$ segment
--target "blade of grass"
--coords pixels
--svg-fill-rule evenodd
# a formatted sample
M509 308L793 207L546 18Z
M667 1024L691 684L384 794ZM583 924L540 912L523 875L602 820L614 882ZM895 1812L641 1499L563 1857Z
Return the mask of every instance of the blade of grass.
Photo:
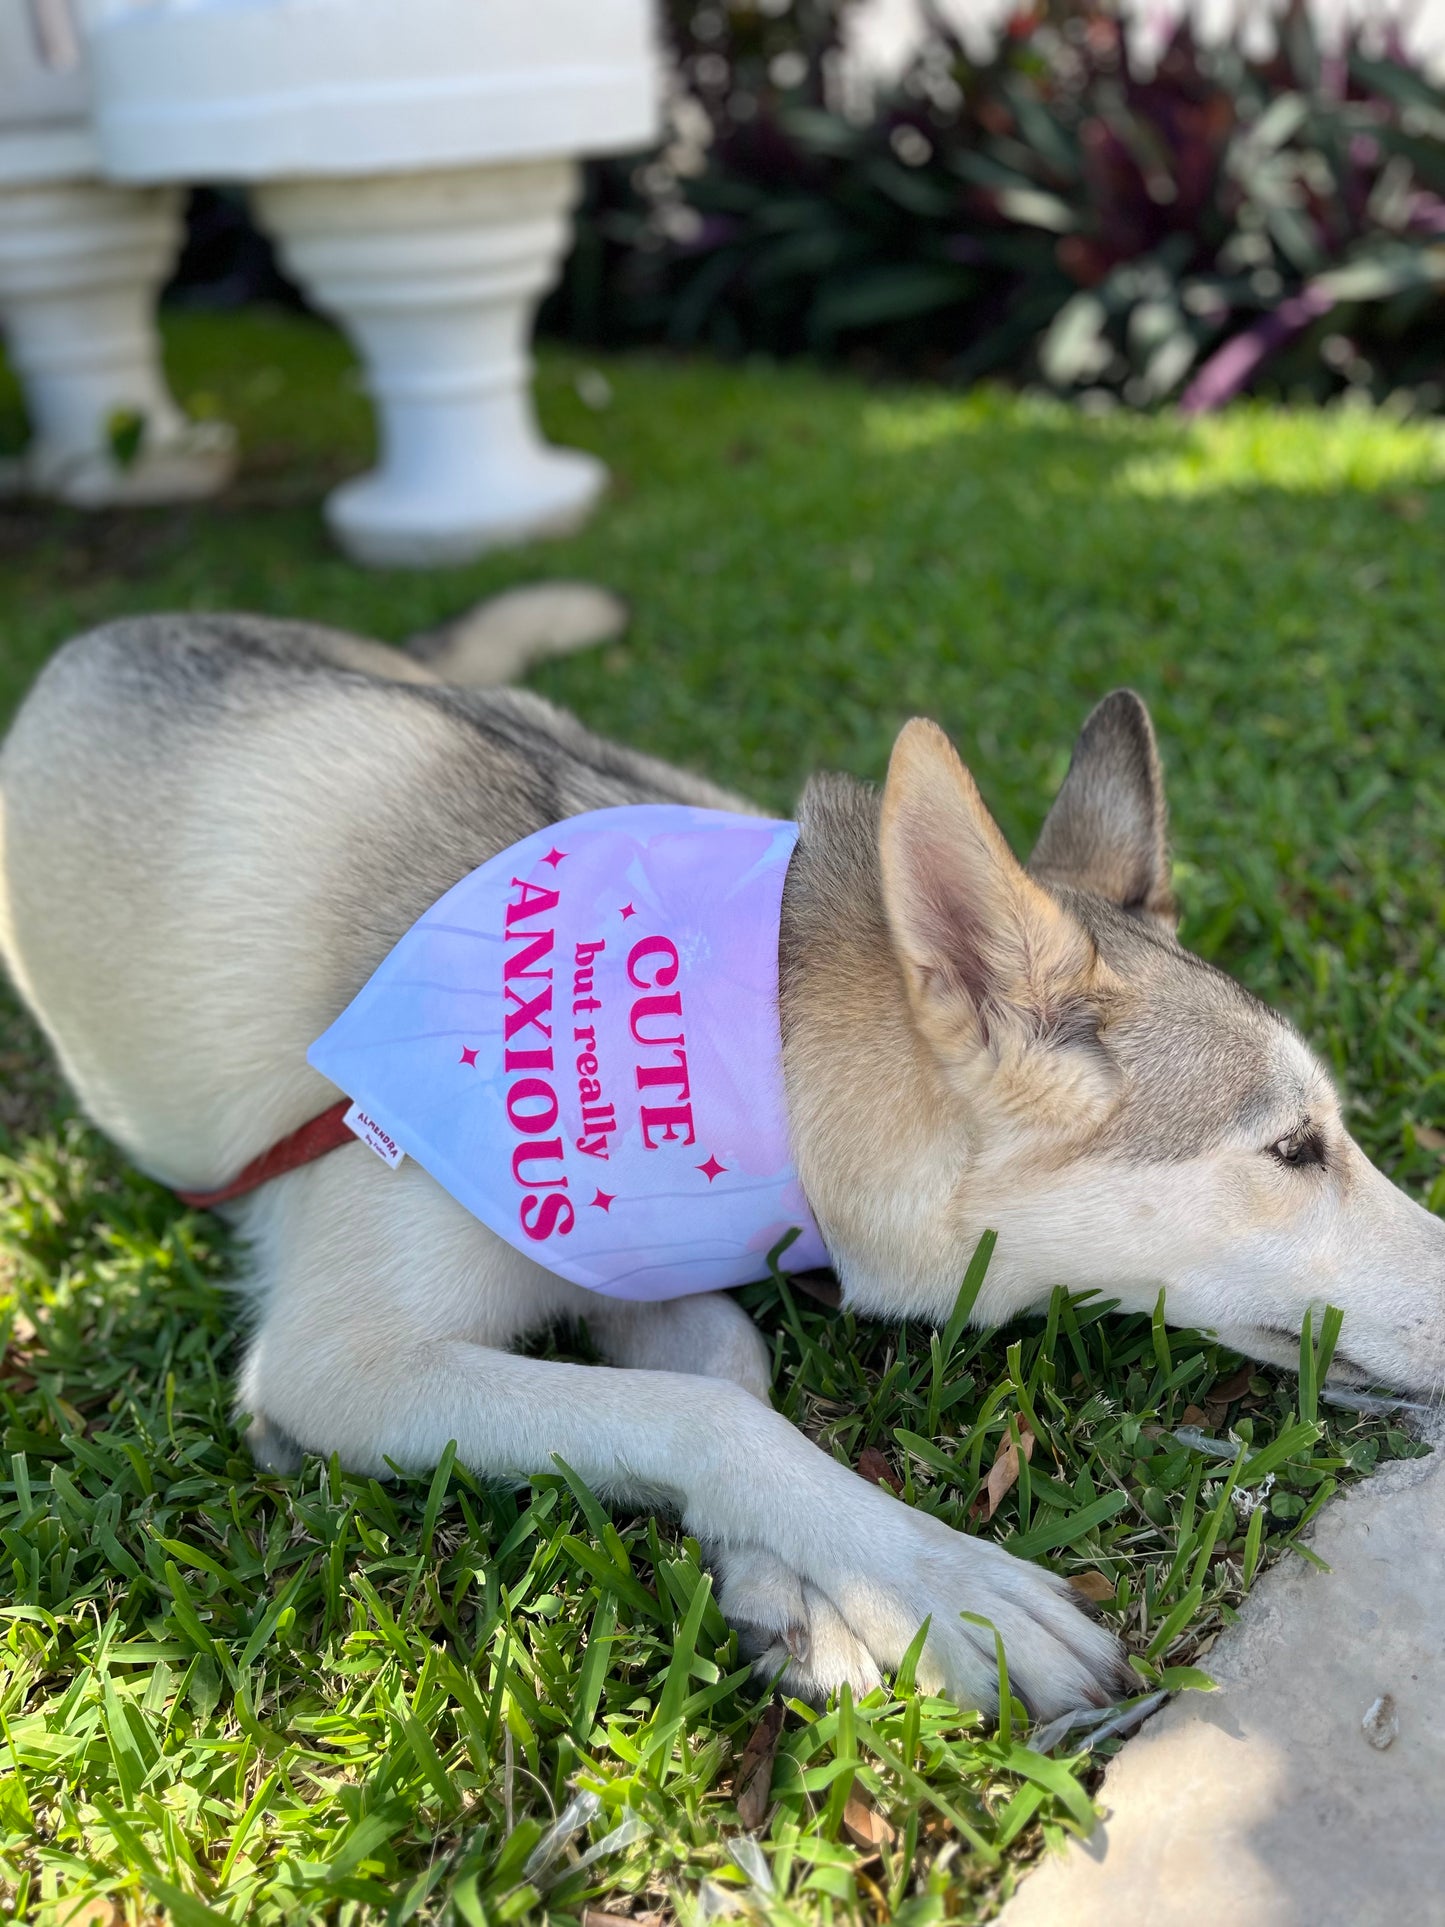
M997 1232L986 1229L980 1237L966 1271L942 1335L941 1353L946 1367L951 1359L959 1338L972 1315L997 1242Z
M1042 1553L1075 1544L1097 1526L1122 1511L1130 1502L1128 1492L1115 1491L1103 1495L1077 1512L1062 1518L1050 1518L1032 1527L1028 1532L1015 1535L1005 1542L1007 1550L1023 1558L1034 1558Z

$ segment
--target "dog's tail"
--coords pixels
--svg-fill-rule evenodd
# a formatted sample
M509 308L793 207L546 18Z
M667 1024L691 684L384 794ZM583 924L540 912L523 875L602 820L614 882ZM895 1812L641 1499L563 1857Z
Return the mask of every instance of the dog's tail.
M623 634L631 620L628 604L608 590L586 583L565 581L522 586L483 601L447 623L413 637L406 644L407 653L448 684L464 687L494 687L512 682L537 662L593 646Z

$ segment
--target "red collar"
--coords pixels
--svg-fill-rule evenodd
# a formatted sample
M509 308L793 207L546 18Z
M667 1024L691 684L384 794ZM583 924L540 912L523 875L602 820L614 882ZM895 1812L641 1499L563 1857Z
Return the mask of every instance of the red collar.
M345 1096L322 1113L315 1116L253 1160L229 1183L212 1191L175 1191L183 1203L197 1209L211 1209L248 1193L270 1180L358 1140L343 1120L352 1104Z

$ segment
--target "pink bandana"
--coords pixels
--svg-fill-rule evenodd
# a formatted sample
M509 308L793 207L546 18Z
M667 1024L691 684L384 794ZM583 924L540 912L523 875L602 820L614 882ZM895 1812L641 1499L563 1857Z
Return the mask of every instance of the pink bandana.
M800 1233L779 1261L791 1271L829 1262L789 1156L778 1016L778 936L783 882L798 832L795 824L674 805L638 805L579 815L522 840L465 877L411 927L342 1016L310 1047L308 1061L354 1099L347 1122L391 1165L410 1154L479 1220L527 1255L575 1283L613 1298L660 1300L739 1285L767 1276L767 1254L795 1226Z

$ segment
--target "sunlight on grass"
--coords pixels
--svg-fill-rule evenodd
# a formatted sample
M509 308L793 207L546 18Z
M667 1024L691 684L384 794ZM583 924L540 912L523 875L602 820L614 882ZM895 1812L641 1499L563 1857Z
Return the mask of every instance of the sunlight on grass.
M1007 422L1013 431L1069 440L1086 437L1118 463L1107 484L1116 494L1179 499L1264 488L1290 493L1326 495L1345 489L1372 491L1433 483L1445 478L1445 423L1399 419L1387 410L1343 405L1320 411L1246 402L1221 415L1188 423L1175 415L1140 416L1118 411L1094 418L1049 397L982 390L965 395L896 395L863 407L863 440L880 454L905 455L951 442L975 441ZM1051 485L1086 488L1092 479L1065 463L1051 467Z
M1179 499L1264 488L1296 494L1327 495L1343 489L1372 492L1437 482L1445 477L1445 424L1394 420L1384 412L1354 407L1305 412L1250 405L1190 425L1181 447L1170 447L1135 457L1117 474L1112 486L1120 494Z
M866 400L862 410L863 444L887 454L903 454L991 431L1005 421L1018 431L1038 430L1057 433L1078 430L1107 435L1127 442L1150 441L1155 430L1152 419L1122 412L1093 420L1061 401L1041 394L1018 395L999 389L982 387L963 393L921 390L893 391L884 398Z

